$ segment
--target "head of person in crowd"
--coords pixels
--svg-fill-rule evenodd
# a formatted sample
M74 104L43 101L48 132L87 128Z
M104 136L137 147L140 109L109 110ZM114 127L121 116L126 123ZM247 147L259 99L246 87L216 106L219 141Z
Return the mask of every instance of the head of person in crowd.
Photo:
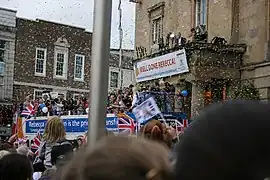
M74 146L68 141L60 141L56 143L55 143L53 147L52 146L51 155L51 164L58 169L62 167L64 165L70 160L71 160L73 156L73 152Z
M1 150L0 153L0 159L1 159L5 156L9 154L10 154L10 152L5 150Z
M163 146L156 142L145 139L129 137L121 137L111 136L102 140L91 150L88 149L76 154L74 159L63 169L57 178L57 180L67 180L72 179L89 180L87 179L96 180L121 180L125 179L134 180L139 180L154 179L165 180L169 179L172 175L170 163L168 159L168 150Z
M151 120L146 123L146 124L141 127L140 132L141 136L148 139L156 141L163 143L164 143L169 147L171 148L172 142L172 136L170 133L169 129L166 128L166 127L161 121L157 120Z
M44 171L41 176L38 180L51 180L55 175L57 171L56 169L48 169Z
M9 154L0 159L0 179L3 180L30 180L32 179L33 169L31 163L26 156L18 154Z
M79 135L77 138L77 140L79 147L83 146L85 143L85 136L83 135Z
M45 127L43 136L43 140L49 143L55 143L60 140L65 138L66 134L66 133L63 122L62 121L60 118L55 116L55 117L50 118L47 122Z
M177 158L175 170L176 172L176 179L185 180L194 180L199 178L201 180L213 180L217 179L222 180L234 179L253 180L266 179L270 177L270 144L268 143L270 138L270 123L269 119L270 115L270 104L251 101L232 101L221 104L215 104L208 107L195 118L193 122L181 137L177 150Z
M12 144L7 142L2 142L4 143L0 143L0 150L8 150L13 148L13 145Z
M13 134L7 141L2 141L0 144L0 150L6 150L10 152L16 152L16 145L15 145L17 138L18 140L17 134Z
M33 154L29 148L28 148L26 144L22 144L24 145L20 145L17 149L17 153L23 155L28 156L29 155L33 155Z
M117 98L115 94L111 93L113 94L110 94L109 99L109 103L114 103L115 102Z

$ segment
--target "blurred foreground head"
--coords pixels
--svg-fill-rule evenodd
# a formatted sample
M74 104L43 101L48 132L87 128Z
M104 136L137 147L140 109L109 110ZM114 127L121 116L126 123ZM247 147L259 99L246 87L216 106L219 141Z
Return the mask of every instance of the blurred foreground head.
M158 143L142 139L127 137L116 137L112 136L104 139L92 150L87 150L77 153L73 161L62 170L62 174L56 180L68 180L72 179L89 180L87 179L96 180L121 180L125 179L132 180L146 180L148 179L165 180L169 178L171 174L170 167L170 163L168 159L168 152L166 148Z
M26 156L18 154L9 154L7 155L6 155L0 159L0 180L31 180L33 171L31 163Z
M236 179L251 180L262 180L270 176L270 105L247 101L235 101L222 104L217 104L207 109L196 118L181 138L177 151L178 155L176 166L177 179L184 180L230 180Z

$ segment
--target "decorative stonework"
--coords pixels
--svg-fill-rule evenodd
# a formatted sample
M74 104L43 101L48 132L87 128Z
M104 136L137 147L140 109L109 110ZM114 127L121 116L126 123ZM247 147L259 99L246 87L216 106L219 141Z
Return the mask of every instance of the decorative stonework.
M70 45L67 40L67 39L63 37L59 37L61 38L58 38L56 42L54 44L55 46L59 46L69 48L70 46Z
M164 14L165 2L162 2L158 3L152 6L147 9L148 13L148 17L149 19L153 19L159 16L164 17Z

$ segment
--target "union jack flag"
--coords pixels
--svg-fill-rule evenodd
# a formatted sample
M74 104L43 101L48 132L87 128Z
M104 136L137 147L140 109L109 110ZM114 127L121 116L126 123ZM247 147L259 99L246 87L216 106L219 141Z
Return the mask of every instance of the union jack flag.
M38 155L38 150L41 144L41 133L38 131L34 139L33 140L32 144L31 145L31 150L34 151L35 154Z
M178 135L184 132L184 131L188 126L188 120L187 119L183 119L181 124L177 119L175 125L176 125L175 129L177 129Z
M34 115L35 113L35 109L34 105L32 105L31 103L29 104L22 110L21 114L22 116L26 116L30 117Z
M118 113L120 114L117 114L118 119L118 123L119 133L123 134L124 135L130 135L135 132L136 125L133 118L129 117L128 115L123 113Z

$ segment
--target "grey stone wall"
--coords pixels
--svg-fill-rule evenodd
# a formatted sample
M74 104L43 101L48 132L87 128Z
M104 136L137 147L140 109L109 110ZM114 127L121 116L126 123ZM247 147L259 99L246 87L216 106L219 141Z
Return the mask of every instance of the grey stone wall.
M14 67L15 46L15 37L16 17L16 11L0 8L0 40L6 41L5 45L4 58L4 66L5 68L3 76L0 76L0 81L2 81L0 85L0 102L7 101L11 101L13 94L13 87Z

